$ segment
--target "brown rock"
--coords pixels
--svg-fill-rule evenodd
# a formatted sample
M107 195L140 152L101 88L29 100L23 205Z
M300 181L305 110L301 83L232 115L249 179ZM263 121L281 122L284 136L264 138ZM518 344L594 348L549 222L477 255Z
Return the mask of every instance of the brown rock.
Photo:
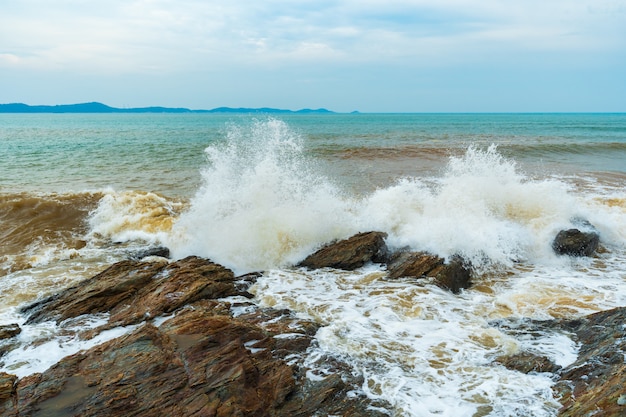
M533 354L529 352L522 352L514 355L503 356L496 358L495 362L501 364L507 368L527 374L533 372L543 373L544 372L555 373L562 369L548 358L544 356Z
M312 269L317 269L326 267L347 270L353 270L362 266L369 262L381 263L386 261L387 255L387 247L385 242L386 234L381 232L367 232L358 234L347 239L332 243L323 247L299 263L299 266L303 266Z
M129 260L116 263L101 273L70 288L58 294L26 307L21 311L30 315L27 324L56 319L58 322L85 314L89 314L107 312L122 302L130 300L142 288L152 282L153 277L166 266L162 263L142 263L138 261Z
M147 323L132 333L77 354L65 358L45 372L20 380L17 389L17 410L20 415L36 415L83 416L152 416L157 415L180 416L300 416L324 415L379 416L386 415L368 408L369 402L362 398L348 397L348 391L357 388L338 374L332 374L314 383L305 378L306 369L292 363L294 355L290 354L290 366L276 348L278 338L260 325L216 313L214 302L204 300L184 308L158 328ZM299 336L309 341L297 348L301 354L305 351L312 339L304 333ZM284 330L294 331L291 320L285 320Z
M150 284L142 288L132 297L116 305L111 311L109 322L113 325L123 325L140 322L146 318L155 317L165 313L169 313L184 305L202 299L215 299L240 294L235 287L233 272L208 260L195 257L189 257L167 265L153 276Z
M393 256L388 265L388 277L392 279L403 277L409 277L420 278L429 277L434 279L434 283L440 287L447 289L455 293L459 293L461 289L465 289L471 286L471 271L460 257L453 257L446 263L444 259L432 254L424 252L401 252Z
M171 312L184 305L205 298L219 298L243 293L236 288L234 274L229 270L208 260L196 257L189 257L169 264L148 262L144 263L130 260L117 263L101 273L70 288L57 295L25 308L23 312L32 314L26 323L31 323L54 319L58 322L85 314L110 312L109 324L107 327L132 324L166 313Z
M563 405L559 415L568 417L590 415L607 417L612 416L626 416L626 366L624 359L626 352L626 306L593 314L578 320L566 321L559 324L574 334L575 339L580 345L579 356L577 360L562 371L560 380L555 387L555 392Z
M10 324L8 325L4 325L0 326L0 340L2 340L10 338L15 336L20 333L21 333L21 329L18 324Z
M17 381L17 377L14 375L2 372L0 372L0 410L2 412L4 403L11 400L14 395L15 391L15 382Z

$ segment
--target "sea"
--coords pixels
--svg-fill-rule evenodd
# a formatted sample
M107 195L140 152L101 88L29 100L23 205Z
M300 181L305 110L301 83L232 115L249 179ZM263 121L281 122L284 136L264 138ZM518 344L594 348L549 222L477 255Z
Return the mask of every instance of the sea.
M526 333L506 331L526 321L573 318L626 304L626 114L0 114L0 325L18 323L23 332L11 341L14 348L0 358L0 370L23 377L46 369L62 358L133 329L115 328L87 341L72 335L71 329L95 327L106 320L106 315L28 325L19 308L65 289L150 246L167 246L174 260L198 254L242 274L261 270L262 275L250 290L258 307L288 308L298 316L316 321L321 326L308 353L313 358L329 355L345 361L364 382L356 394L387 401L389 416L556 416L560 405L551 391L557 377L550 373L520 373L496 364L495 358L522 352L543 354L562 367L574 362L579 347L569 334L546 330ZM389 248L431 252L445 258L458 254L472 263L473 286L456 295L420 278L387 279L385 267L374 263L352 272L329 269L307 270L293 266L325 243L367 231L385 231ZM596 230L602 238L598 254L587 259L556 255L550 246L558 231L575 227Z

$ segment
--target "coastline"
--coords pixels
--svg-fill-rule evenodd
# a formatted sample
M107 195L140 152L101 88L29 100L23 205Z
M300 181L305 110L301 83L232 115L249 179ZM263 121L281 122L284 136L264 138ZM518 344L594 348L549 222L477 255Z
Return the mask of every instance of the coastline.
M264 273L254 273L236 277L233 272L206 259L190 257L176 261L168 261L169 251L164 248L153 248L129 260L116 263L97 275L61 292L22 309L27 325L53 320L61 327L86 315L104 315L105 320L98 327L82 330L77 336L87 341L113 329L127 328L124 334L95 344L90 348L64 358L45 371L20 378L5 372L0 374L0 410L6 416L18 416L43 410L50 415L124 415L151 416L156 412L186 416L202 415L227 416L235 415L306 416L318 414L381 417L395 413L393 405L367 393L363 378L339 358L331 355L307 357L307 350L315 343L320 324L297 316L293 311L258 306L249 290ZM519 352L495 359L493 365L528 374L549 372L554 377L554 398L562 403L558 416L577 416L591 412L601 412L605 416L621 416L626 406L626 396L621 389L626 380L623 361L619 359L626 349L624 323L626 306L571 320L521 321L496 320L491 325L518 338L531 338L542 332L564 333L574 337L580 346L577 360L566 366L558 366L540 352ZM470 286L468 269L460 287L450 286L450 280L459 279L459 272L452 262L436 261L427 253L407 258L389 252L384 241L386 234L371 232L326 245L302 261L300 265L310 269L329 268L355 270L373 262L388 262L389 280L412 276L417 279L434 278L443 289L457 294ZM22 332L18 325L0 327L1 357L19 345L10 342ZM568 256L593 256L597 242L591 250L584 241L585 253L577 247L569 248Z

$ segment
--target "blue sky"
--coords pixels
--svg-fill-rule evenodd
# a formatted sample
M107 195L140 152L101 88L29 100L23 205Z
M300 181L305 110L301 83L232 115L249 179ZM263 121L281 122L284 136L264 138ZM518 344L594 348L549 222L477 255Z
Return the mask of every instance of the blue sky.
M222 106L240 107L314 108L323 107L338 111L407 112L626 111L626 0L299 0L265 0L257 2L237 0L8 0L0 2L0 103L59 104L98 101L117 107L165 106L204 109Z

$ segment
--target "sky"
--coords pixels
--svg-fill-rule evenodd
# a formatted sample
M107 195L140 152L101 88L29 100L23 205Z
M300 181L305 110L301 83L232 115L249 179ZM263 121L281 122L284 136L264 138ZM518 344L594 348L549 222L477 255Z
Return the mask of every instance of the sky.
M98 101L116 107L166 106L205 109L221 107L325 108L340 112L611 112L626 112L626 0L245 0L0 0L0 103L65 104Z

